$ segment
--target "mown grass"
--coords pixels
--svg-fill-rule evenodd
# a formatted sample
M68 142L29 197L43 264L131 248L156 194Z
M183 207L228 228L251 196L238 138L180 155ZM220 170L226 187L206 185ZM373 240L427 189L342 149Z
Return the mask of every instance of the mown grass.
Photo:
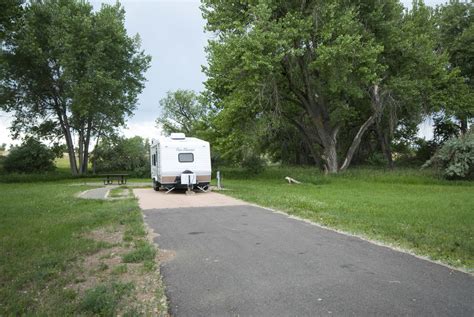
M124 227L129 243L140 245L137 241L146 241L146 233L140 211L135 200L131 199L114 201L85 200L75 197L75 194L89 188L82 186L71 186L64 182L47 182L43 183L24 183L0 184L0 299L0 316L19 315L52 315L57 316L78 314L82 315L101 314L108 314L116 308L122 297L126 295L130 287L121 285L119 281L102 285L97 285L85 293L85 298L66 286L76 283L76 264L81 263L81 259L112 246L107 243L87 238L87 233L99 228L112 227ZM120 268L118 274L127 269Z
M474 187L472 182L452 182L440 179L433 172L408 169L389 171L358 168L339 175L326 176L312 168L285 168L273 167L258 175L251 175L239 169L225 169L223 184L228 189L225 193L241 199L283 211L321 224L412 250L418 254L458 267L463 267L472 272L474 267ZM300 185L288 185L284 176L290 176L304 183Z

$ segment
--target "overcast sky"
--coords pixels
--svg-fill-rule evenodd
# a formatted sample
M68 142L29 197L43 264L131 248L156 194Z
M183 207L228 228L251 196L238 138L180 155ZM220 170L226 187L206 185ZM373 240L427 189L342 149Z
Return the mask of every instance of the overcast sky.
M166 92L178 89L188 89L199 91L203 89L203 82L205 78L201 71L201 67L207 63L204 50L208 37L203 30L205 23L199 10L200 0L176 0L172 1L154 0L125 0L121 2L126 10L126 27L130 35L140 34L142 41L142 47L146 53L152 56L152 64L146 75L147 80L145 89L139 98L139 103L134 116L128 120L128 128L123 131L126 136L140 135L147 138L156 137L159 133L154 122L159 113L159 100L165 96ZM8 126L11 118L8 114L0 113L0 143L13 143L9 135ZM429 5L444 4L444 0L424 0ZM99 8L102 2L114 3L116 1L91 1L95 8ZM431 130L425 126L423 134L429 136ZM412 0L403 0L404 6L409 6Z

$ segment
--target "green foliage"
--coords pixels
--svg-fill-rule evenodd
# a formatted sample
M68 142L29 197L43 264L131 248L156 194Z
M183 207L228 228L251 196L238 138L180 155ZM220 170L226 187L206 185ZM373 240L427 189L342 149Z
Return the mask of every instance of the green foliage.
M20 27L6 41L2 48L2 79L0 83L0 109L12 113L15 119L12 124L11 128L15 136L25 133L37 136L38 138L61 139L66 143L69 155L72 159L71 170L73 174L83 174L87 172L89 148L92 138L109 135L124 123L127 116L131 115L136 106L137 95L143 90L145 78L143 74L150 64L150 57L140 50L140 37L129 37L125 27L125 12L119 3L112 5L104 4L98 11L93 11L92 5L84 1L76 0L47 0L30 2L25 7ZM77 144L75 145L73 134L77 136ZM79 167L75 157L79 157Z
M302 6L291 3L272 1L265 3L250 3L234 6L218 1L203 1L203 10L208 23L207 28L218 33L218 37L209 43L209 67L205 70L209 78L205 87L210 91L210 99L222 110L219 114L218 124L222 131L223 143L229 143L228 149L242 148L242 135L246 135L243 139L248 139L255 134L255 126L266 121L263 115L273 113L286 118L292 123L291 119L300 120L324 112L331 116L332 123L319 130L313 126L308 126L308 131L318 131L323 143L329 139L330 130L340 123L348 121L358 112L347 100L358 99L365 93L364 84L371 81L379 69L374 60L381 48L363 34L363 28L351 7L334 1L321 3L309 2ZM316 94L320 96L318 101L314 100ZM344 102L339 96L345 95ZM310 111L310 107L318 110Z
M437 8L437 22L440 32L440 41L443 48L449 52L450 60L453 66L461 69L462 75L470 79L469 83L472 87L474 84L474 62L473 58L474 54L474 6L472 1L452 0Z
M458 83L454 88L456 91L456 98L447 103L444 108L448 114L454 114L461 122L461 129L464 134L467 131L468 123L474 115L474 5L472 1L467 1L451 0L444 5L437 7L436 15L437 19L437 25L439 32L439 40L440 48L446 52L449 57L450 67L458 71L463 79L463 82Z
M434 141L429 141L422 139L417 139L415 142L415 153L414 162L418 166L419 166L423 164L433 156L436 151L438 147L438 143Z
M414 1L412 9L405 11L398 0L349 2L336 0L326 1L305 1L301 3L276 1L231 3L214 0L204 0L202 7L208 30L217 33L207 48L209 64L205 69L208 79L206 83L206 97L220 110L214 122L217 133L216 141L223 157L230 156L238 159L249 148L270 154L272 158L300 158L294 153L284 153L289 150L295 153L303 147L305 157L312 156L311 161L325 166L331 173L348 167L361 142L372 143L366 149L382 151L391 162L392 139L398 128L404 125L417 127L428 109L440 109L459 95L462 79L457 71L449 68L448 56L437 50L439 43L433 10L419 1ZM416 129L405 129L404 139L416 136ZM260 126L265 126L270 138L261 138ZM284 135L287 131L293 135L290 143ZM369 133L376 137L362 138Z
M251 174L258 174L264 171L265 167L265 162L261 157L254 153L250 153L246 155L245 155L242 160L241 165L245 170Z
M161 114L156 121L158 125L162 127L163 131L168 134L175 132L181 132L188 136L195 136L200 130L205 129L208 110L203 103L203 99L190 90L177 90L173 92L169 91L166 97L160 100Z
M382 166L386 164L383 154L376 152L370 155L367 160L367 164L373 166Z
M472 179L474 176L474 133L471 131L457 138L453 138L445 142L430 160L424 165L425 167L434 166L442 170L443 174L446 178L454 179L458 178L463 179Z
M22 0L5 0L0 3L0 43L4 44L3 43L6 38L12 36L12 32L14 32L18 25L19 20L22 14L22 9L21 5L25 2Z
M455 123L452 118L445 116L440 115L433 118L434 122L434 139L438 144L442 144L453 137L457 137L460 133L460 126Z
M80 311L87 312L95 315L106 316L114 316L115 314L121 299L133 290L133 284L129 283L110 283L112 284L100 285L86 291L85 296L79 306Z
M3 165L6 158L5 156L1 155L0 156L0 173L4 172L3 171Z
M99 144L94 151L93 156L93 163L96 172L127 172L136 177L149 177L150 170L149 153L148 155L149 148L148 141L138 136L130 138L122 138L104 139Z
M55 168L54 162L55 156L54 152L38 141L32 138L28 138L22 145L12 148L9 154L3 163L3 167L6 172L29 173L45 172L54 170Z

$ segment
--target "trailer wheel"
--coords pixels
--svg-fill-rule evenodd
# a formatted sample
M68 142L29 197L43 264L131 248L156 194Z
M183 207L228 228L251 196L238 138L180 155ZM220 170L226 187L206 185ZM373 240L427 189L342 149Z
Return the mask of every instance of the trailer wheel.
M159 183L154 180L153 181L153 188L155 191L159 191L160 189L160 183Z

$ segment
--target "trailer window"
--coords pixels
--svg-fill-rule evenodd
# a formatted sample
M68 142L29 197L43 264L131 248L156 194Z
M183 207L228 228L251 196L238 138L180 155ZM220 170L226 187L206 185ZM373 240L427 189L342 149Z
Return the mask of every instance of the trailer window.
M179 152L178 157L179 162L185 163L192 162L194 161L194 157L193 153L180 153Z
M152 157L152 165L155 166L156 166L156 154L153 154Z

